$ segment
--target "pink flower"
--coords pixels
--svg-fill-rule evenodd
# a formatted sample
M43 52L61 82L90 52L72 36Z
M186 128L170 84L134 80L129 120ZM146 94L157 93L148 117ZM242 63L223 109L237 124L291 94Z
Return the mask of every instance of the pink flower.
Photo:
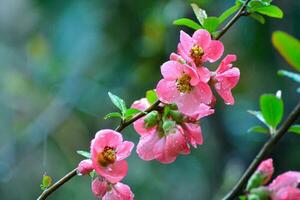
M195 68L189 66L176 61L168 61L161 66L161 72L164 78L157 83L156 91L159 99L164 103L169 104L173 103L177 104L179 111L189 116L196 115L202 110L202 105L211 103L213 96L210 88L208 84L202 81L201 81Z
M94 169L93 167L92 160L88 159L84 159L86 160L83 160L78 164L77 171L79 174L84 175L88 174Z
M107 182L99 178L97 178L93 180L91 185L92 191L95 197L100 198L104 196L109 187L108 186Z
M201 66L204 62L208 61L210 62L214 62L219 59L222 55L224 50L224 46L223 45L220 41L216 40L212 40L211 37L210 33L205 30L201 29L196 31L195 31L192 37L191 37L183 31L180 31L180 42L178 45L178 54L182 56L184 60L186 60L188 64L194 63L197 67Z
M119 182L114 185L112 185L111 190L107 192L106 193L103 197L103 200L132 200L134 199L134 195L131 190L129 186L125 184Z
M263 182L263 184L266 184L272 177L274 171L273 164L273 160L271 159L266 159L268 160L264 160L259 166L258 165L257 172L259 172L265 176L266 177Z
M300 172L296 172L290 171L291 172L287 172L280 175L275 179L273 181L268 187L269 189L272 193L272 200L299 200L300 198L300 189L297 188L300 182Z
M134 145L132 142L124 141L121 134L113 130L105 129L97 132L94 138L91 143L91 156L94 168L98 174L104 177L112 183L120 182L119 181L124 178L127 173L128 168L127 163L124 159L128 157L130 154Z
M240 72L238 68L234 67L232 67L232 62L236 60L236 56L234 55L227 55L222 61L217 70L213 73L212 74L212 82L217 92L224 100L226 104L233 105L234 103L234 99L231 92L231 89L235 87L237 84L239 80L240 76Z

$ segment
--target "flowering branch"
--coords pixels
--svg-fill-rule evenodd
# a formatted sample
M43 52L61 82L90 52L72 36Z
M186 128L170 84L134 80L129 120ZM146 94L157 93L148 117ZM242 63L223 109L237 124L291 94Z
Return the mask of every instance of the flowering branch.
M239 195L246 184L247 181L250 177L255 171L258 166L265 157L266 155L270 153L273 148L284 135L300 115L300 101L298 104L292 111L275 134L272 134L271 137L264 145L254 159L248 168L242 176L238 182L233 188L223 199L224 200L228 200L235 199L237 195Z

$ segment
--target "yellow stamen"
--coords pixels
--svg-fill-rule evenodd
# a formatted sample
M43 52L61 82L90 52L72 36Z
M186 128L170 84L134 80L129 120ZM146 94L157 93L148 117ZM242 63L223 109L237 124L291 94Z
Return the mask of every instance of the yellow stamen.
M116 158L116 153L114 148L106 146L102 152L98 153L97 158L98 163L102 166L105 167L109 165L109 164L113 164L115 162Z
M190 84L191 77L189 75L185 74L184 74L179 78L177 80L177 87L178 91L180 91L182 93L187 93L191 92L192 88L192 86Z

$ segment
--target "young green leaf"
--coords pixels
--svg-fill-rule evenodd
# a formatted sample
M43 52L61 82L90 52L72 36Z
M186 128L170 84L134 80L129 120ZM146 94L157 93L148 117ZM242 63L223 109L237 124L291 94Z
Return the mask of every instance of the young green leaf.
M134 108L130 108L128 109L127 109L124 115L125 119L128 119L139 113L143 112L139 110Z
M298 73L291 72L284 70L279 70L278 73L278 75L283 76L285 76L299 83L300 83L300 74Z
M174 25L182 26L186 26L195 30L201 29L203 27L194 21L190 19L186 18L181 18L179 19L178 19L174 21L173 22Z
M264 24L265 23L265 19L262 15L255 13L251 13L249 16L256 20L262 24Z
M254 11L267 16L275 18L281 18L279 19L283 18L283 14L282 10L278 7L273 5L268 5L270 6L259 7L255 8Z
M273 128L275 129L280 122L283 116L283 114L284 108L282 99L277 98L275 95L271 94L265 94L260 97L260 107L263 117L268 125Z
M289 129L288 131L291 132L298 134L300 134L300 125L292 125Z
M77 151L76 152L80 155L81 155L86 158L89 158L90 160L91 156L90 152L79 150Z
M249 113L253 115L263 123L268 126L268 125L265 120L261 112L259 111L248 110L248 114Z
M156 92L153 90L148 90L146 93L146 97L149 103L152 104L158 99Z
M48 188L52 183L52 178L49 176L45 174L44 173L42 180L42 184L40 186L42 190L44 190Z
M203 26L208 32L212 33L218 28L219 24L219 19L216 17L209 17L205 19L204 22Z
M207 17L206 11L200 8L199 8L197 4L191 4L192 10L193 8L194 13L196 16L196 17L202 26L204 25L204 21Z
M292 36L284 32L280 31L275 31L272 35L272 42L274 46L277 50L284 58L287 62L297 70L300 71L300 41L295 38Z
M233 14L240 8L241 4L237 4L233 6L225 11L220 15L218 19L219 19L219 24L223 23L225 20Z
M247 132L248 132L251 133L249 132L263 133L268 133L268 129L265 128L261 126L258 125L250 128L249 128Z
M122 120L122 114L118 112L111 112L113 113L108 113L104 118L105 120L111 118L121 118ZM126 110L125 114L127 112Z
M108 94L112 102L115 106L121 110L121 111L123 115L126 111L127 110L126 105L124 100L117 96L109 92L108 93Z

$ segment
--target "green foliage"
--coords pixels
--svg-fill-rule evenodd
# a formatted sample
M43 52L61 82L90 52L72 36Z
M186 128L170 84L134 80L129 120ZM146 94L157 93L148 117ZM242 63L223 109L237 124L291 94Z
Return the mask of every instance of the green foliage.
M178 19L174 21L173 22L174 25L183 26L185 26L191 28L195 30L201 29L203 27L194 21L190 19L186 18L181 18L179 19Z
M217 30L217 29L220 24L219 22L219 18L215 17L207 17L204 21L203 27L209 32L212 33Z
M52 182L52 178L49 176L45 174L44 173L42 180L42 184L41 182L40 188L43 190L47 189L50 185L51 187Z
M104 118L105 120L111 118L121 118L122 120L122 114L118 112L111 112L113 113L108 113Z
M158 98L156 92L153 90L148 90L146 93L146 97L149 103L152 104L157 100L158 100Z
M275 31L272 36L272 42L274 46L277 50L284 58L287 62L297 70L300 71L300 41L292 36L282 31Z
M299 83L300 83L300 74L298 73L291 72L284 70L279 70L278 73L278 75L287 77Z
M191 6L196 17L201 25L204 26L204 21L207 17L206 11L200 8L199 8L197 4L191 4Z
M300 125L292 125L289 129L288 131L293 133L300 134Z
M149 113L148 113L145 118L144 120L145 122L146 128L150 128L154 126L158 123L158 113L157 111L153 111Z
M251 189L256 188L262 185L263 185L264 180L266 179L266 176L261 173L257 171L249 178L249 179L247 183L246 190L246 191L250 191Z
M269 6L259 7L255 9L254 10L254 11L267 16L275 18L281 18L279 19L283 18L283 14L282 10L279 7L272 5Z
M248 110L248 114L249 113L254 116L258 119L264 124L267 125L263 116L261 112L259 111Z
M260 97L260 107L263 117L264 118L266 123L271 127L275 129L280 122L283 116L283 114L284 108L282 99L279 98L272 94L265 94Z
M241 6L241 4L235 4L235 5L231 7L225 11L218 17L219 21L219 24L223 23L225 20L237 11L238 11Z
M77 152L80 156L81 155L86 158L90 159L91 157L91 156L90 152L79 150L75 152Z
M254 126L248 129L248 132L252 132L263 133L268 133L268 129L264 128L264 127L257 125L258 126Z
M255 13L251 13L249 16L256 20L262 24L264 24L265 23L265 19L262 15Z
M127 109L124 115L125 119L129 119L133 117L133 116L142 112L142 111L139 110L134 108L130 108L128 109Z
M127 110L126 105L124 100L117 96L109 92L108 93L108 94L113 104L118 108L119 108L122 114L123 116L126 111Z

